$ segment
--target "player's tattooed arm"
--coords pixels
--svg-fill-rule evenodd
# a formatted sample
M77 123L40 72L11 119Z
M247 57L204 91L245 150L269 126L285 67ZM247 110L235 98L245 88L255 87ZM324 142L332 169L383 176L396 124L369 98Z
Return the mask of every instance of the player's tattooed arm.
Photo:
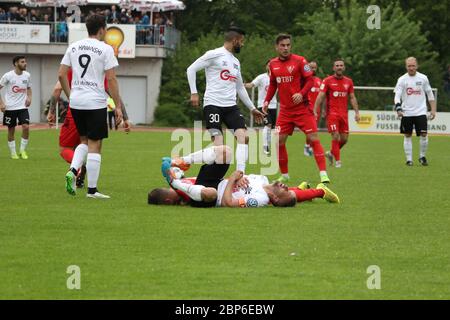
M235 199L232 198L233 189L235 186L236 182L242 178L243 176L243 172L241 171L236 171L232 173L228 179L228 182L224 192L221 204L221 206L226 207L240 207L239 201Z

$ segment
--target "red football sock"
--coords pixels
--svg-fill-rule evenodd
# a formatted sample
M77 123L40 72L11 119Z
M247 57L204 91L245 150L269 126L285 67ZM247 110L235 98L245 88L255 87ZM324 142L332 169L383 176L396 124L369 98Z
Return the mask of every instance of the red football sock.
M278 158L280 170L282 174L287 174L288 172L288 156L286 146L284 143L283 145L279 145L278 152Z
M70 165L74 156L74 150L70 149L63 149L60 153L61 157L67 162L68 162Z
M331 152L334 157L336 161L340 161L340 152L341 144L339 140L332 140L332 143Z
M298 202L310 201L311 200L315 198L323 198L325 192L321 189L311 189L301 190L297 188L289 188L289 190L294 191L296 195L297 201Z
M319 140L314 140L316 141L312 141L310 144L313 150L314 156L318 167L320 171L326 171L326 162L324 152L324 150Z

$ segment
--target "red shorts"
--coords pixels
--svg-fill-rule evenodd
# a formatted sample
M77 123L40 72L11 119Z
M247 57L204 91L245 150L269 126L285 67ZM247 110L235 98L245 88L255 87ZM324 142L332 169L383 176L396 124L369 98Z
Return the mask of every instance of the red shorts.
M313 112L308 108L307 111L300 113L289 113L281 111L280 112L277 119L276 126L277 130L280 135L292 135L295 127L297 127L301 130L306 134L314 133L317 132L317 122Z
M346 115L332 114L327 116L327 123L328 131L329 133L336 132L340 133L347 134L349 133L348 116L349 115Z
M80 144L80 137L77 130L75 123L71 114L70 110L69 110L60 131L59 139L59 143L60 147L69 148L74 148Z

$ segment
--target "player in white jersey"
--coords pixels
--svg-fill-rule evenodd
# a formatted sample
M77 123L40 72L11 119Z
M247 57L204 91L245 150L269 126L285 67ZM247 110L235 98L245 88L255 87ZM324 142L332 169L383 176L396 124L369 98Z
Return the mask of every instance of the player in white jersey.
M210 133L215 145L223 145L222 126L222 122L226 125L228 129L233 130L237 140L236 157L237 166L238 170L245 171L246 162L248 158L248 146L246 143L246 128L245 121L237 106L236 96L238 96L251 112L254 116L257 123L262 123L264 114L257 110L249 97L242 80L240 63L233 53L239 53L244 42L244 32L238 28L232 27L225 33L225 41L223 47L208 51L187 68L187 75L191 93L191 102L194 107L199 107L199 97L196 84L196 73L201 70L205 70L206 76L206 89L204 97L203 117L205 122L205 127Z
M112 47L103 42L106 31L105 16L95 14L88 17L86 22L89 38L75 42L69 46L62 60L59 72L59 80L64 91L69 98L71 110L80 138L81 143L77 147L69 170L66 176L66 191L72 195L76 195L76 176L86 157L86 164L88 183L88 190L87 197L105 199L110 197L97 191L97 184L100 172L102 140L108 137L107 116L107 96L104 85L105 75L107 80L110 94L116 105L115 110L118 124L122 121L121 101L119 94L119 90L114 68L119 66ZM67 76L70 67L72 70L72 82L70 87Z
M0 90L6 87L5 99L4 103L0 95L0 111L4 113L3 118L3 125L8 126L8 144L11 154L11 158L15 160L20 158L16 153L15 128L17 124L22 126L22 135L19 155L23 159L28 159L26 148L28 144L29 136L29 114L28 109L31 104L32 94L30 73L25 71L27 66L26 58L23 56L15 56L13 59L14 70L9 71L2 76L0 80Z
M401 117L400 131L404 134L404 150L406 157L406 165L413 166L412 155L412 133L414 127L417 136L420 136L420 152L419 161L423 166L427 166L426 152L428 147L427 125L427 108L426 97L431 107L430 120L434 119L436 115L436 102L427 76L417 71L418 67L417 59L413 57L409 57L405 61L407 73L400 77L397 82L396 86L394 90L395 94L394 103L398 116Z
M268 112L265 118L265 126L263 130L263 145L264 153L268 155L270 154L271 136L271 130L275 129L275 125L277 116L277 100L275 95L270 102L268 108ZM261 74L257 76L254 80L249 83L245 83L245 87L249 89L256 87L258 90L258 107L262 108L264 101L270 82L270 76L269 61L268 60L265 66L266 68L266 73Z

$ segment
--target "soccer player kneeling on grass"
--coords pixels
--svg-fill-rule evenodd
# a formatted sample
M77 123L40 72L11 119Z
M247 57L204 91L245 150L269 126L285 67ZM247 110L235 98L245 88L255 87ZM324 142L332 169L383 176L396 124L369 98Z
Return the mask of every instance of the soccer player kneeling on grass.
M426 153L428 146L427 125L427 112L426 95L431 107L430 120L434 119L436 115L436 103L427 75L417 72L418 66L417 59L413 57L408 57L405 62L407 73L400 77L397 82L394 92L395 92L395 109L399 117L401 117L400 131L404 136L404 150L406 157L406 165L413 166L412 155L412 132L415 127L416 136L420 136L420 148L419 163L424 166L428 165L426 157Z
M314 198L323 198L330 202L339 202L339 198L321 182L316 189L302 190L307 188L307 183L303 184L297 188L289 188L278 180L270 185L267 177L260 175L253 175L244 176L243 171L235 171L227 179L223 179L228 169L231 156L231 149L227 146L217 146L202 150L180 158L163 158L162 167L162 174L173 190L160 188L150 191L148 200L149 204L173 204L188 203L194 207L260 207L270 205L285 207L295 206L297 202L310 200ZM192 163L204 163L196 179L183 179L177 169L187 170Z

